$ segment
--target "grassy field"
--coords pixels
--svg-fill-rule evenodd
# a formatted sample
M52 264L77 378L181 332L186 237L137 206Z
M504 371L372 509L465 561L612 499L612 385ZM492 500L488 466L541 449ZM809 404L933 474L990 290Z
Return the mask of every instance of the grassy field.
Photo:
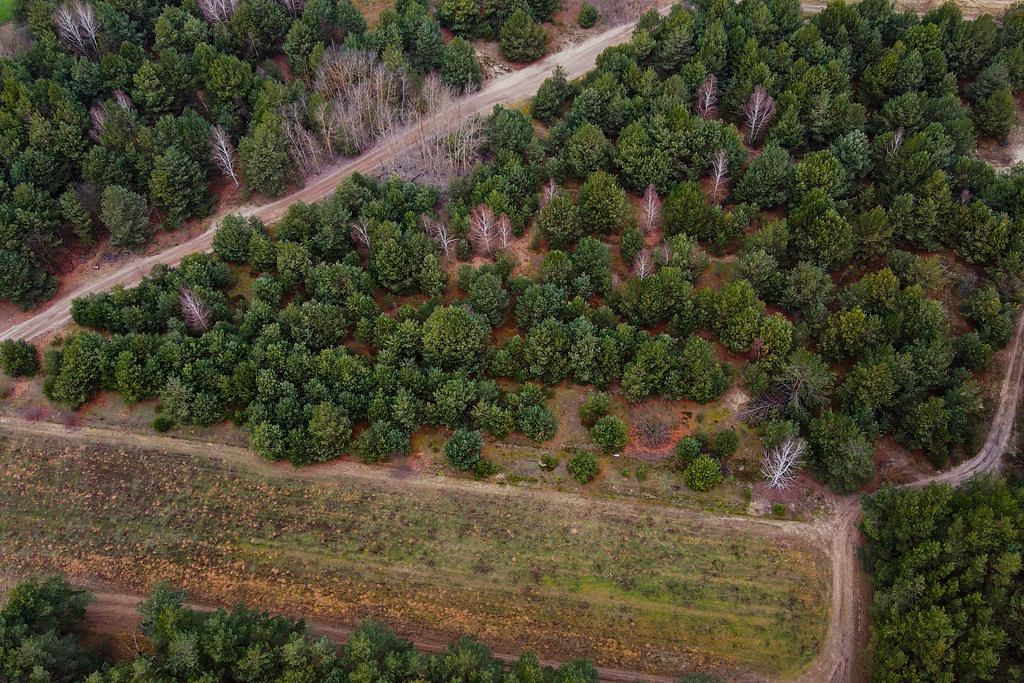
M0 24L6 23L8 21L13 17L14 0L0 0Z
M822 640L825 622L827 560L799 535L803 525L780 528L719 519L698 513L555 493L426 478L392 471L373 481L331 475L319 481L300 481L194 456L9 440L0 443L0 545L0 572L9 577L58 570L84 582L142 592L162 578L187 588L197 601L222 602L244 601L269 609L345 623L367 616L382 618L409 636L451 637L469 631L506 652L530 647L552 658L590 657L605 665L675 674L698 666L776 676L795 672L812 659Z

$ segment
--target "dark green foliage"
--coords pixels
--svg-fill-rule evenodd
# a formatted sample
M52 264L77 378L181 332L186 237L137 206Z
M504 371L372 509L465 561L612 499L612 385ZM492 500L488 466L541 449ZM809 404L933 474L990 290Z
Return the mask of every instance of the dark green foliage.
M720 459L725 458L733 454L737 449L739 445L739 437L735 429L729 428L720 431L716 433L710 445L711 452Z
M975 109L975 122L979 132L982 136L1004 139L1009 133L1016 121L1016 106L1011 89L1008 85L996 90L978 103Z
M828 485L840 492L846 493L854 491L874 475L873 448L852 418L844 414L826 411L810 422L809 441L811 452L811 464Z
M927 680L932 681L1011 680L1022 662L1020 609L1024 595L1024 578L1021 573L1021 544L1024 537L1024 507L1020 489L994 478L972 480L955 490L936 484L921 489L885 488L865 501L861 527L868 540L863 557L873 585L871 647L874 657L874 680Z
M424 323L422 336L425 359L430 363L446 369L454 369L458 368L475 369L481 365L489 334L489 328L485 320L461 307L453 306L443 306L436 309Z
M564 193L559 193L548 202L540 212L538 216L538 226L549 242L551 248L558 249L571 245L582 235L582 229L579 210L568 195Z
M560 65L555 70L553 75L545 80L531 100L531 106L530 111L531 115L545 123L551 123L560 112L563 105L573 92L572 86L567 82L566 73Z
M4 681L33 683L38 682L69 683L83 680L90 672L98 668L97 657L79 644L88 596L85 592L73 589L64 578L52 577L44 580L31 580L13 587L5 596L4 604L0 611L0 675Z
M253 234L266 232L262 222L255 218L246 218L232 213L222 219L213 240L213 250L222 260L232 263L242 263L248 261Z
M482 71L474 49L470 42L461 37L456 37L445 46L442 58L440 72L442 81L458 89L465 91L471 91L479 88L482 81Z
M577 22L581 28L588 29L594 26L600 18L600 15L596 7L589 3L584 2L581 6L577 16Z
M0 366L5 374L11 377L28 376L34 376L39 369L37 352L34 345L24 340L9 340L0 341Z
M149 193L156 207L163 212L167 225L178 227L188 218L204 215L209 212L210 206L205 186L205 172L198 162L176 146L172 146L154 160L153 169L149 181Z
M635 223L630 202L626 194L618 184L613 176L603 171L597 171L589 175L579 191L578 204L580 222L587 233L610 234L619 232L624 227L631 226Z
M789 154L783 149L769 143L758 157L750 164L737 185L735 192L737 199L751 203L765 209L785 203L792 192L793 170Z
M609 414L611 407L611 396L603 392L599 392L587 396L581 403L579 410L579 417L582 425L589 428L593 427L598 420Z
M111 243L117 246L138 247L150 239L149 212L145 198L120 186L112 185L105 189L102 196L101 213L101 220L110 233Z
M701 441L694 437L687 436L680 439L676 444L674 450L674 454L680 467L685 468L691 464L700 454L702 449Z
M615 453L621 451L628 441L629 429L627 424L620 418L610 415L605 415L597 420L591 429L591 436L605 453Z
M721 468L717 460L705 455L699 455L690 462L686 467L683 474L687 486L696 491L707 492L722 481Z
M593 124L588 122L576 129L566 142L561 155L569 171L580 178L586 178L592 173L606 168L610 160L612 148L603 131Z
M482 434L478 431L456 430L444 448L446 459L457 469L465 471L473 468L481 458L481 450L483 442Z
M283 193L288 179L292 171L280 118L272 114L265 114L254 127L250 135L242 138L239 144L239 156L243 173L250 188L257 192L273 197Z
M519 8L501 25L500 34L500 43L502 52L507 59L516 62L532 62L543 56L546 50L547 35L543 27L532 18L529 12Z
M322 637L313 638L303 621L257 612L240 605L231 610L199 611L184 606L185 593L159 583L148 599L139 604L139 634L147 644L146 652L122 663L106 663L76 642L90 595L71 588L62 577L23 583L11 589L0 612L0 667L7 681L70 683L85 680L94 683L124 683L137 680L238 680L243 679L333 682L390 680L399 683L444 683L455 680L541 680L553 683L596 683L598 673L588 661L574 661L556 669L541 666L533 653L525 652L507 668L481 642L464 636L436 655L425 654L378 622L366 620L358 625L340 649Z
M586 484L593 480L598 474L600 470L596 457L591 453L583 451L577 453L571 458L567 464L568 471L573 478L581 484Z

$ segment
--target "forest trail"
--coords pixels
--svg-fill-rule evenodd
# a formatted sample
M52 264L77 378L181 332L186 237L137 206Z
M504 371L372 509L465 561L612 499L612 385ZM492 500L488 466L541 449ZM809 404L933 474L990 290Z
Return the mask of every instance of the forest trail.
M867 643L867 602L865 578L862 574L856 552L860 534L858 527L862 511L859 497L851 496L842 500L832 520L830 555L832 560L831 614L825 644L820 655L810 669L797 680L803 683L841 683L852 680L856 672L851 660ZM998 403L984 443L974 457L949 470L909 483L908 487L921 487L933 482L955 486L976 475L1000 471L1002 460L1011 440L1024 382L1024 314L1017 321L1009 350L1005 375L1000 391Z
M188 254L210 250L217 227L224 216L234 214L257 217L269 225L281 219L289 207L296 202L312 203L328 197L343 179L354 173L375 174L386 168L385 162L395 158L408 149L423 129L491 110L496 105L523 101L531 97L557 66L564 68L570 81L592 70L599 54L606 48L629 41L635 21L608 30L523 68L488 81L480 91L454 101L450 107L427 117L386 137L360 156L342 162L329 171L309 179L304 187L285 197L259 206L249 205L224 209L210 219L208 228L201 234L160 252L136 259L114 270L99 274L75 289L46 303L29 318L0 330L0 339L17 339L36 340L57 332L71 322L71 303L75 299L119 286L129 287L136 284L158 264L176 266ZM669 11L666 5L661 11Z

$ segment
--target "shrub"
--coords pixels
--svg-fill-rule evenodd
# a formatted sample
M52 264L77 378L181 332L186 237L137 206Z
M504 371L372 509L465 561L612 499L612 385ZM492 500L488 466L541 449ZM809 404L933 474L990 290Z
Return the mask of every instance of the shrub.
M581 404L579 410L579 418L581 423L588 428L593 427L596 422L601 418L609 414L611 406L611 397L606 393L600 392L586 397Z
M581 484L585 484L593 480L597 475L599 471L599 466L596 458L592 453L586 452L580 452L573 456L568 463L567 468L570 474Z
M152 425L153 429L158 432L163 433L167 432L175 426L175 421L171 418L165 415L159 415L154 418Z
M591 434L595 442L607 453L619 452L626 444L628 440L628 427L624 421L616 416L606 415L598 420L591 429Z
M773 516L780 517L785 517L787 510L786 505L780 503L776 503L772 505L772 512Z
M32 344L24 340L5 340L0 345L0 366L9 377L28 376L34 376L38 370L38 359L36 349Z
M694 490L703 492L708 491L722 481L722 475L720 465L716 460L706 455L699 455L686 468L684 472L684 480L688 487Z
M553 438L557 430L557 420L551 411L540 405L531 405L523 409L519 417L519 424L520 430L529 440L540 442Z
M445 455L449 462L458 469L464 471L475 467L481 459L481 450L483 443L482 434L478 431L471 431L460 429L455 432L445 446Z
M734 429L730 428L718 432L715 436L710 448L713 453L720 458L724 458L735 453L739 445L739 437L737 433Z
M545 453L540 457L539 464L541 468L547 471L551 471L557 468L559 461L558 457L549 453Z
M475 478L480 479L484 479L497 473L500 469L498 465L486 459L481 457L474 464L471 469Z
M600 14L596 7L589 3L584 3L581 7L577 18L579 26L584 29L588 29L594 26L600 18Z
M701 443L697 438L690 436L681 438L676 444L675 449L675 455L681 467L685 468L699 456L702 448Z

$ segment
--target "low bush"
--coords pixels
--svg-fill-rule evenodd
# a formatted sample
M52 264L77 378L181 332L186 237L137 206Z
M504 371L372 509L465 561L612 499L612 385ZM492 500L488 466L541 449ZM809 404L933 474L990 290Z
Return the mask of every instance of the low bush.
M687 466L684 472L684 479L687 486L696 491L707 492L722 481L721 468L717 460L706 455L700 455Z
M611 406L611 398L607 393L599 392L588 396L582 402L579 409L579 417L581 424L590 429L601 418L609 414Z
M29 376L35 375L39 368L38 358L35 346L25 340L5 340L0 345L0 366L9 377Z
M460 429L455 432L445 446L445 456L452 465L458 469L464 471L474 468L481 459L481 450L483 443L482 434L478 431L471 431Z
M568 463L567 467L570 474L581 484L585 484L593 480L599 472L599 466L596 458L592 453L586 452L580 452L573 456Z
M601 447L603 451L609 454L621 451L628 441L628 426L623 420L615 416L608 415L599 419L591 429L592 438Z
M689 436L681 438L676 444L675 449L675 456L680 467L685 468L700 455L702 447L700 442L696 437Z

